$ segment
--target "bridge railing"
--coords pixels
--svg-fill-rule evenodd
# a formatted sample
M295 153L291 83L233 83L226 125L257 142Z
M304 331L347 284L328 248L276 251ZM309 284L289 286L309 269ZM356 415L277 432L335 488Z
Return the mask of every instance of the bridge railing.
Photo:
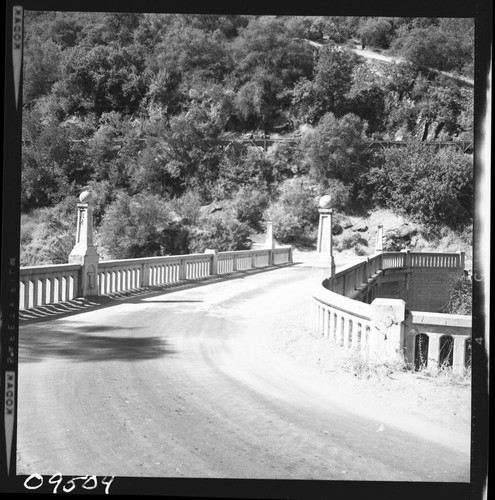
M400 353L406 361L417 368L424 366L437 366L446 364L453 367L454 372L461 372L470 362L471 316L464 316L413 311L406 311L405 302L399 299L376 299L369 305L365 300L370 286L378 280L385 269L416 267L438 269L464 269L464 253L388 252L375 255L348 267L335 274L333 282L333 290L330 290L331 279L326 279L314 290L311 300L311 329L313 333L330 339L341 346L356 348L370 357L395 356Z
M412 267L417 268L421 267L434 268L463 268L465 263L464 256L464 252L450 253L420 252L413 252L407 251L405 252L388 252L383 254L381 265L383 269L406 267Z
M321 287L317 287L314 291L312 297L311 328L314 333L329 339L339 346L358 349L368 356L370 349L371 332L373 327L373 310L371 305L354 300Z
M262 249L224 252L208 251L204 253L170 256L100 261L97 267L97 290L100 295L129 291L145 287L172 284L190 280L206 279L211 276L224 275L235 272L292 262L292 248L288 246L271 249ZM79 296L80 275L84 268L78 264L62 264L20 268L20 310L71 300Z
M20 309L26 309L42 305L67 301L77 296L78 292L78 280L80 265L67 264L20 268L19 278L20 282L19 291L19 297Z
M404 354L407 361L417 369L426 367L451 366L454 372L460 373L471 364L471 351L472 317L468 315L459 315L414 311L410 311L404 323L405 334L404 339Z

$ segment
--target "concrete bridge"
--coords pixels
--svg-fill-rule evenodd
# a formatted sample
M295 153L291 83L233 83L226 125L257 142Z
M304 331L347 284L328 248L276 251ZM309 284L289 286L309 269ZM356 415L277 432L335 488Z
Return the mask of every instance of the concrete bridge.
M17 473L116 476L469 482L469 435L408 418L367 406L307 373L301 366L272 354L266 343L267 331L297 327L372 356L396 356L403 347L414 349L417 334L454 338L452 366L459 370L465 360L460 353L471 328L466 324L433 321L429 315L406 310L404 299L381 297L379 282L390 269L442 268L449 272L463 272L463 254L435 255L380 252L352 263L337 262L334 273L329 262L295 262L290 247L275 248L269 231L266 248L244 252L210 252L195 255L98 262L92 250L90 205L83 200L79 206L78 237L71 265L21 269L23 305L20 324L17 465ZM428 362L439 363L439 341L431 341ZM387 432L375 432L383 425Z

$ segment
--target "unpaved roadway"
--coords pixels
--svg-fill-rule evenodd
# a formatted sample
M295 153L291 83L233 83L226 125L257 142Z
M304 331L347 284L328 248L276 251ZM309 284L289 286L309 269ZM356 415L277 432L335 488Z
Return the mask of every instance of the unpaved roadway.
M319 273L312 268L295 265L226 280L129 299L115 305L57 319L23 324L20 330L20 350L18 412L17 473L113 476L357 480L469 482L469 437L450 434L441 428L398 416L383 408L363 407L353 395L306 374L304 367L278 357L264 346L263 339L269 328L284 328L284 317L300 310L301 317L309 313L309 291Z

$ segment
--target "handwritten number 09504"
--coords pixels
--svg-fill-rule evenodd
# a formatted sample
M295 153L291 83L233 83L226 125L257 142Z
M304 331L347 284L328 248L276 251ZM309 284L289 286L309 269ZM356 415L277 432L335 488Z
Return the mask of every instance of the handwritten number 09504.
M83 489L90 490L97 488L98 484L97 476L80 476L78 477L74 477L64 484L62 488L63 492L68 493L74 490L76 487L75 481L84 481L81 486ZM24 481L24 487L31 490L41 487L43 483L43 477L37 473L33 473ZM63 477L61 473L56 473L49 478L48 483L55 485L53 492L55 495L59 487L63 480ZM105 494L109 494L109 488L114 478L113 476L109 477L105 477L101 479L101 484L105 485Z

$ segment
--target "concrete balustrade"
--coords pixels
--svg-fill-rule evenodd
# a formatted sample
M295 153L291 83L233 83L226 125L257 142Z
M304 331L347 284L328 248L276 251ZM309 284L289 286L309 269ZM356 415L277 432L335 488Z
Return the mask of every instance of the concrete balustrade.
M443 364L451 365L455 373L461 373L470 363L470 354L469 350L472 332L472 317L467 315L459 315L411 311L404 323L404 355L407 362L414 364L418 354L417 337L422 334L427 337L427 353L425 367L438 367ZM449 348L448 341L444 344L442 353L442 340L451 339L453 347Z
M465 252L449 253L423 252L417 252L403 251L401 252L389 252L383 253L382 268L383 269L407 267L418 268L424 267L429 268L464 268L465 262Z
M314 334L323 336L341 347L359 349L366 358L378 356L381 349L371 343L372 339L371 331L374 327L373 320L373 305L368 304L354 300L320 286L313 291L311 305L311 329Z
M417 335L426 335L427 341L426 365L438 367L442 363L452 366L454 373L461 373L470 362L471 316L465 316L430 312L406 311L406 303L402 299L376 298L369 305L370 293L383 276L385 270L416 268L431 272L438 270L463 272L464 264L464 252L453 253L387 252L370 257L335 274L331 290L330 278L325 280L314 289L311 299L310 327L313 333L328 338L342 347L360 349L368 359L392 359L401 356L408 363L414 366L417 358Z
M230 273L292 262L292 247L279 247L272 249L264 249L223 252L208 250L201 254L197 254L102 261L96 263L96 275L97 294L103 295L134 290L144 287L178 283L183 281L203 279L217 275L225 275ZM49 266L27 267L20 269L20 309L26 309L52 303L67 301L81 296L80 278L85 272L85 266L77 264L65 264Z
M78 295L79 279L79 272L81 266L72 264L62 264L60 265L52 265L21 268L19 273L20 283L19 297L20 299L20 309L26 309L48 304L62 302L70 300Z

